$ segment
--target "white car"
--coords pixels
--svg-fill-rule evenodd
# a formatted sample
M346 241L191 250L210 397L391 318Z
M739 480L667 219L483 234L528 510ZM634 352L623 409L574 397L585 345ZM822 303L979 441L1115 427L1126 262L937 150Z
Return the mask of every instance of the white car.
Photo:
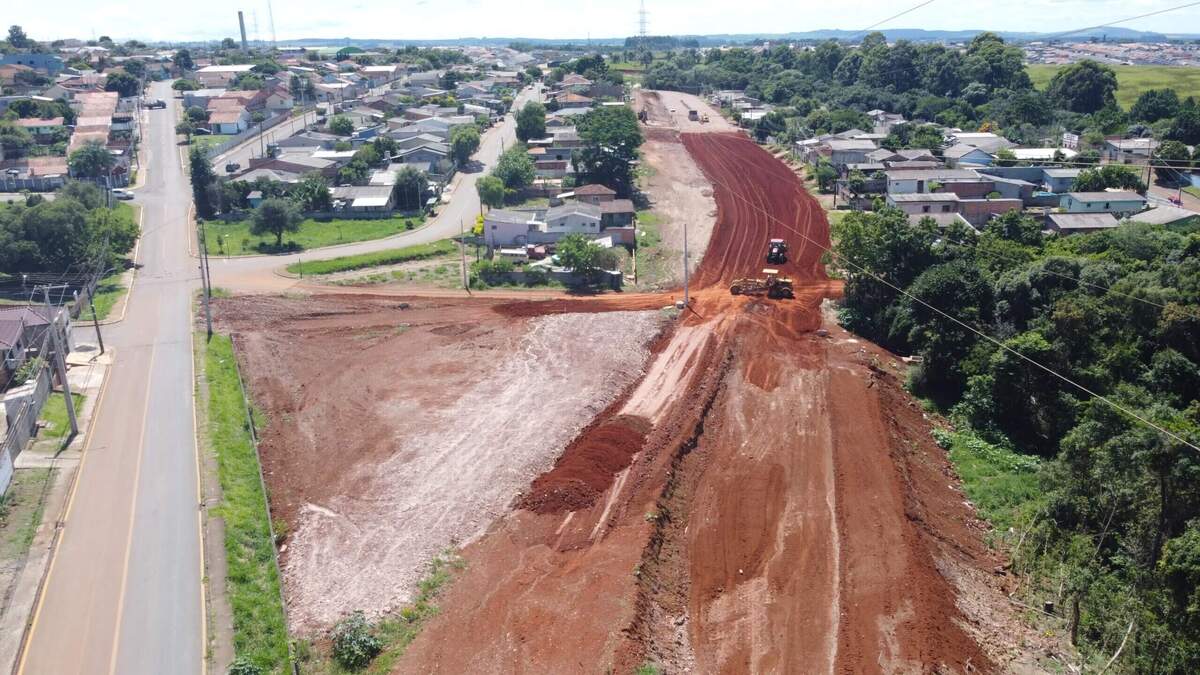
M130 191L122 189L113 189L111 192L113 197L120 200L130 200L134 199L135 195Z

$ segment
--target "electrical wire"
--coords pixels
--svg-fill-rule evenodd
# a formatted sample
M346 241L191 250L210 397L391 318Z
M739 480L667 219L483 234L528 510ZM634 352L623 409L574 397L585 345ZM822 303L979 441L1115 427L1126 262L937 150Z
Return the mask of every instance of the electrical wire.
M869 32L879 26L906 15L933 3L935 0L928 0L901 12L879 21L846 38L847 41L854 39Z
M778 218L765 209L753 203L728 185L709 176L710 181L722 187L735 197L786 229L791 231L834 258L885 285L906 297L975 334L999 348L1040 369L1127 416L1192 449L1200 451L1200 447L1192 443L1181 436L1151 421L1105 396L1100 394L1012 348L978 328L958 318L903 289L839 254L829 246L818 241Z

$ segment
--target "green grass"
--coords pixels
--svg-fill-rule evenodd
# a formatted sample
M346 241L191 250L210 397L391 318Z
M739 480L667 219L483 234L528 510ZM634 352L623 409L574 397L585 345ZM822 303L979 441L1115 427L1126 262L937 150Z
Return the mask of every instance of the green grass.
M435 242L396 249L391 249L369 253L340 257L324 260L305 261L288 265L287 271L294 274L317 275L356 270L389 265L441 256L456 252L457 245L449 239Z
M626 62L616 62L609 64L609 69L621 71L634 71L641 72L645 70L647 67L640 62L624 61Z
M634 671L634 675L662 675L663 671L661 667L656 664L647 662L642 665Z
M635 252L638 275L637 287L641 288L650 287L664 281L672 267L667 260L667 256L677 254L672 251L664 251L661 234L662 216L652 211L638 211L637 216L638 241Z
M65 398L61 393L55 392L46 400L39 419L47 424L40 432L38 437L50 439L64 438L70 433L70 425L67 413ZM72 398L77 417L79 415L86 397L80 394L73 393Z
M96 319L102 321L108 318L115 305L128 290L128 286L124 282L124 272L117 272L100 280L97 286L92 302L95 308ZM76 322L89 322L93 320L91 306L84 306Z
M1200 187L1191 186L1183 188L1183 192L1200 199Z
M297 232L285 233L284 243L293 242L304 250L339 244L378 239L419 227L425 221L422 215L408 216L374 220L348 220L336 219L328 221L304 220ZM240 222L207 221L205 225L207 242L206 249L210 255L250 255L260 253L259 246L274 247L275 235L257 236L250 233L251 220L247 219Z
M1189 67L1138 65L1114 65L1110 66L1117 74L1118 86L1116 96L1118 103L1127 110L1131 107L1141 93L1149 89L1174 88L1181 99L1200 95L1200 68ZM1044 90L1053 75L1066 66L1046 64L1030 64L1027 68L1035 87Z
M42 518L45 493L52 476L52 469L19 469L15 471L8 489L0 498L0 561L15 562L24 556L28 551Z
M231 135L217 134L211 135L193 135L191 141L191 145L202 149L206 149L210 147L219 145L234 137Z
M1021 454L990 444L968 431L950 432L935 430L934 435L940 446L948 450L949 456L963 482L964 491L974 504L980 516L989 522L999 533L1003 533L1018 523L1031 504L1035 503L1041 494L1037 479L1040 463L1038 458Z
M265 497L260 483L258 458L248 428L247 412L243 402L231 339L227 336L215 335L206 346L202 335L197 338L198 349L203 349L203 362L208 391L205 411L208 449L215 456L222 497L220 504L210 512L224 521L227 570L227 591L233 614L234 649L237 656L245 657L269 672L285 672L288 668L289 655L287 629L280 598L280 582L274 562L275 550L271 537Z

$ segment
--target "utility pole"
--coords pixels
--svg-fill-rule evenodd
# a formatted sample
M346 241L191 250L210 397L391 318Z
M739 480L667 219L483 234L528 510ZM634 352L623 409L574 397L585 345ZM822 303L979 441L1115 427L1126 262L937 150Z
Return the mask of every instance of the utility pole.
M88 295L89 306L92 314L93 323L101 356L105 353L105 349L99 325L96 311L93 300L94 292L89 292Z
M462 275L464 288L469 294L469 283L467 271L467 267L465 253L465 223L463 219L460 219L460 248Z
M684 304L685 308L690 305L689 290L689 274L687 236L687 225L685 221L683 228L683 245L684 289Z
M207 335L209 341L213 335L210 303L211 289L207 275L206 262L206 245L205 236L206 232L203 226L203 221L202 219L197 222L200 256L199 263L202 285L202 302L204 307Z
M72 434L76 435L79 431L73 399L68 380L64 354L65 346L58 332L58 322L51 305L49 293L52 288L61 288L66 289L66 285L60 286L40 286L44 296L47 313L48 329L51 333L54 355L54 363L64 394L64 399Z

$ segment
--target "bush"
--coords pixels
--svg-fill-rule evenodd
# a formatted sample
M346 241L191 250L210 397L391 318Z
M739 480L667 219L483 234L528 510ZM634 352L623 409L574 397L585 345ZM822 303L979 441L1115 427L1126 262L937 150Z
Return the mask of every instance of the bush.
M350 670L360 670L366 667L370 662L382 649L382 643L371 631L362 612L358 611L341 621L334 627L332 635L332 651L334 659L343 667Z
M227 671L228 675L265 675L265 671L260 667L244 657L238 657L232 663Z
M549 284L550 278L548 271L543 268L536 268L527 268L525 272L525 284L528 286L544 286Z

